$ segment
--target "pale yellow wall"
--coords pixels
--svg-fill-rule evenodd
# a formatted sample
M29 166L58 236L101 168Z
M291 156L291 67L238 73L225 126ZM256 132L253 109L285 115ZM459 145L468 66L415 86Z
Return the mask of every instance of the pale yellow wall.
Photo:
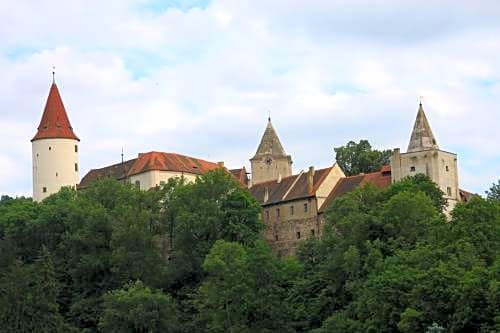
M186 181L191 182L195 180L197 175L195 174L179 172L169 171L163 171L153 170L134 175L128 178L131 184L136 184L136 180L140 182L140 188L143 190L147 190L153 187L161 185L161 181L167 183L170 178L184 177Z
M271 180L277 180L281 174L281 178L287 177L292 175L292 163L290 157L286 158L272 159L272 164L267 164L266 162L267 157L255 159L251 159L252 184L260 183Z
M79 146L79 141L71 139L40 139L32 142L33 193L33 200L40 201L50 195L59 191L62 186L71 186L75 187L79 181L79 165L78 152L75 152L75 145ZM78 170L75 171L75 164L78 164ZM46 187L46 192L42 191Z
M446 211L450 212L459 200L459 189L458 174L457 155L455 154L439 150L429 150L405 153L402 154L396 149L391 157L391 171L393 183L405 177L415 175L419 173L427 175L431 180L435 182L444 193L449 205ZM451 188L451 194L448 193L448 188ZM413 166L416 171L411 171Z
M345 177L345 175L341 168L336 163L330 171L328 175L322 183L318 188L316 192L317 203L319 207L323 204L326 198L330 193L340 179Z

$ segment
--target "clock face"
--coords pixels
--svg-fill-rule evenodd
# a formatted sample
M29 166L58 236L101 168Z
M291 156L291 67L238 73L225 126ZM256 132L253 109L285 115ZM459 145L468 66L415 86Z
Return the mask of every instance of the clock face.
M271 165L272 161L272 160L269 156L268 159L267 157L265 161L267 165Z

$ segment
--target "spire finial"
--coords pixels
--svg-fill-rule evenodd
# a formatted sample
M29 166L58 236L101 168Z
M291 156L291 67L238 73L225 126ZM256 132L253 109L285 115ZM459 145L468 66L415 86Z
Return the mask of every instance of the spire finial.
M268 120L270 123L271 119L271 112L272 111L268 110Z
M424 100L423 96L420 96L419 99L419 105L422 106L423 102L423 98Z
M121 162L123 165L124 161L124 151L122 146L121 151Z
M55 66L52 66L52 72L53 80L53 84L55 84Z

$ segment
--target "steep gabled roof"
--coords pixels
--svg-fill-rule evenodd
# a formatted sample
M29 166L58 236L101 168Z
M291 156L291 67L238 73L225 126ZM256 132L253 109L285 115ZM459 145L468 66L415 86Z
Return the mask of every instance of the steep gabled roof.
M78 140L80 139L74 133L56 84L54 82L51 86L45 107L37 132L31 141L48 138L64 138Z
M269 117L265 131L262 137L259 145L255 155L253 158L257 158L266 155L270 155L276 157L288 157L271 122L271 120Z
M371 183L379 188L385 188L391 186L391 179L390 166L383 166L381 170L373 173L361 174L353 176L342 178L339 180L334 188L330 193L318 211L321 213L325 212L327 208L331 205L334 200L338 198L347 193L351 192L359 186L367 183Z
M332 166L328 168L321 169L314 171L312 189L310 189L307 179L309 175L308 172L301 172L298 174L283 178L278 182L277 180L273 180L261 183L255 184L249 189L251 194L263 205L275 204L280 202L294 200L311 197L315 195L318 188L323 182L328 174L332 170Z
M437 142L434 136L422 106L420 102L418 111L413 129L408 147L407 152L413 152L425 150L435 149L439 149Z

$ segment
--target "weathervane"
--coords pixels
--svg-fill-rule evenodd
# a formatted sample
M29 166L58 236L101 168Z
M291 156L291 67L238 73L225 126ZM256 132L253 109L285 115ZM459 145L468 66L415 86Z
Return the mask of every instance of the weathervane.
M422 105L423 101L423 96L421 96L420 95L419 100L420 105Z
M52 70L53 68L52 72L53 80L53 84L55 84L55 66L52 66Z

